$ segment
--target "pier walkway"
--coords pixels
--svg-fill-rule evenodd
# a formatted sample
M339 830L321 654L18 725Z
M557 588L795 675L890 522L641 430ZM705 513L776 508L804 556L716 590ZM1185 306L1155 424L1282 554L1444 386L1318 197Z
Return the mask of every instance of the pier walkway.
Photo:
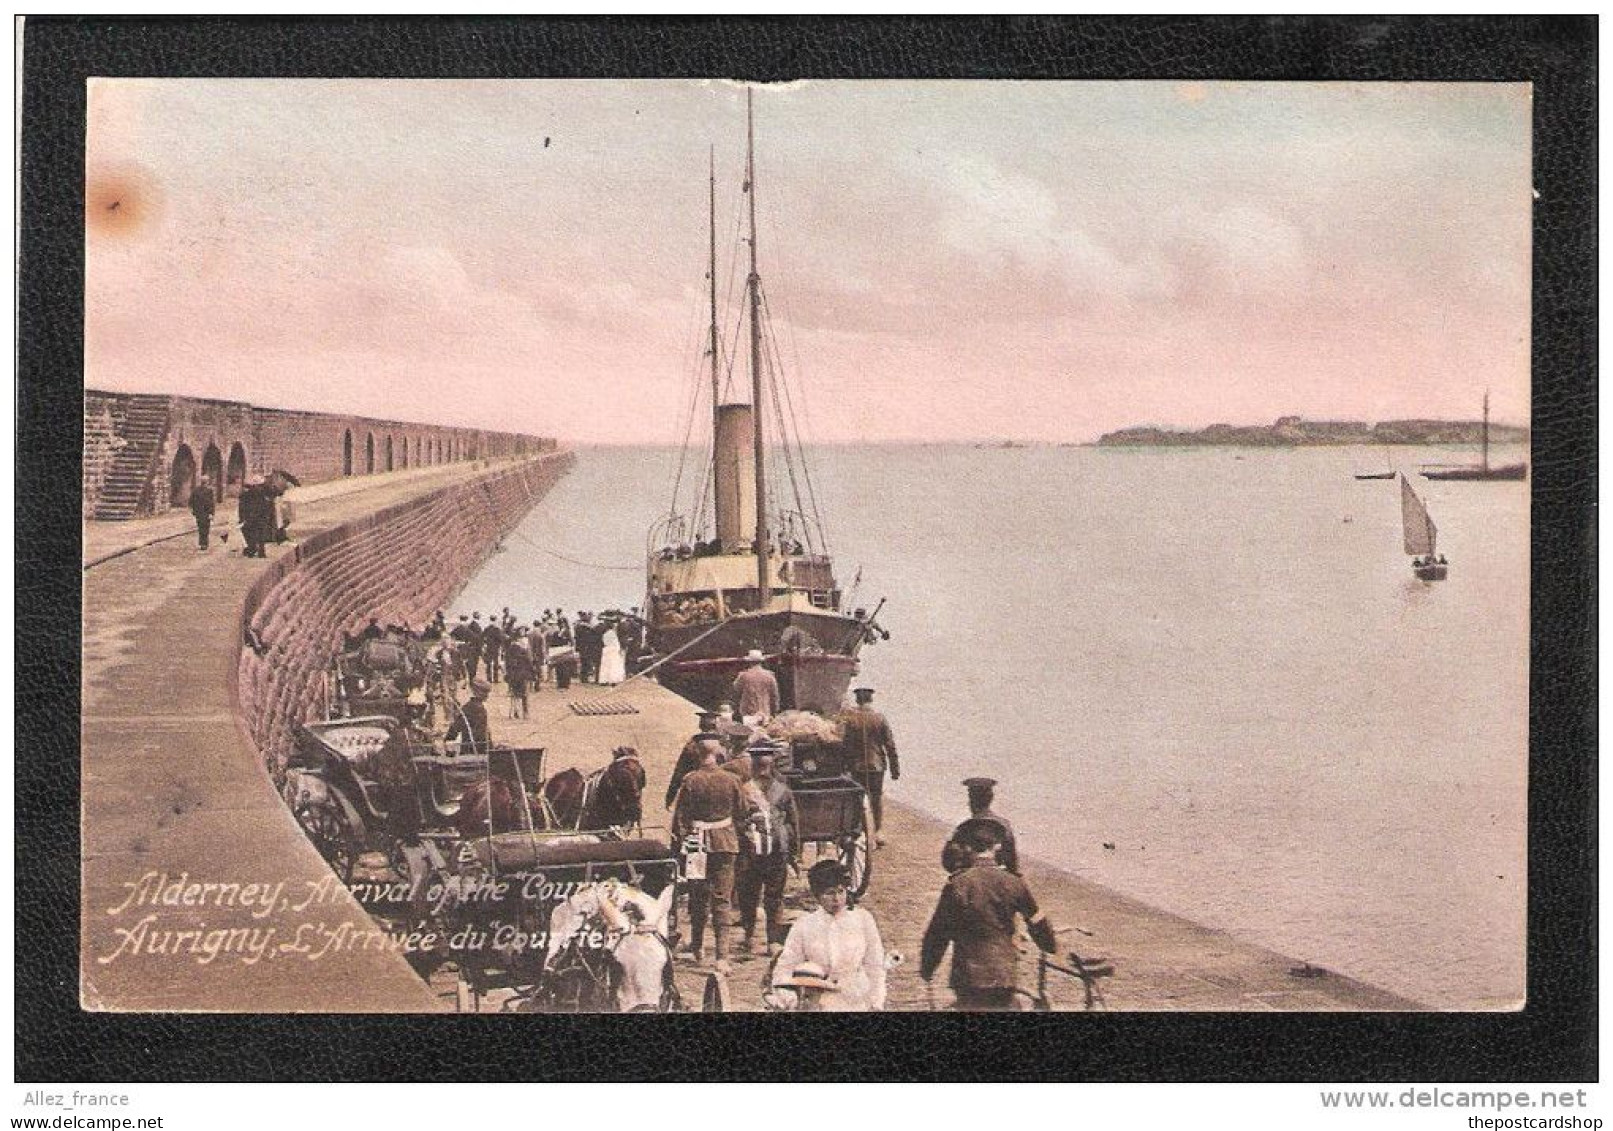
M249 589L293 544L269 546L266 562L241 557L239 533L199 553L188 513L127 522L86 524L84 585L82 663L82 896L81 1001L87 1009L272 1012L293 1011L420 1011L444 1008L401 958L371 945L369 916L347 894L328 885L329 870L297 826L239 727L232 683L240 642L240 614ZM295 488L293 534L300 540L400 502L510 466L512 461L486 461L400 471ZM235 530L225 511L213 531Z
M1068 872L1035 862L1035 845L1021 841L1024 876L1056 927L1080 927L1092 936L1070 933L1060 938L1065 950L1111 959L1117 972L1101 984L1109 1010L1271 1011L1416 1010L1417 1003L1330 972L1314 978L1294 977L1295 960L1124 897ZM646 770L645 821L658 837L671 820L662 803L676 756L696 725L695 706L645 679L612 689L574 684L563 694L550 685L530 697L530 719L508 720L508 701L501 687L488 700L495 741L545 747L549 773L574 765L586 774L607 764L616 745L636 746ZM874 876L864 903L879 922L886 946L905 959L890 975L888 1009L923 1010L951 1003L943 969L929 994L918 974L920 940L945 880L939 853L952 827L898 802L901 785L886 784L884 847L874 854ZM758 1010L768 959L736 956L728 979L736 1009ZM1057 1010L1082 1009L1080 985L1054 973L1048 985ZM692 968L680 957L679 986L686 1003L698 1006L708 967ZM605 701L634 707L636 714L580 715L569 709L573 702ZM786 916L805 908L805 879L792 880ZM921 751L904 754L905 774L924 773ZM442 982L437 992L447 994L451 984ZM1033 968L1026 962L1026 986Z

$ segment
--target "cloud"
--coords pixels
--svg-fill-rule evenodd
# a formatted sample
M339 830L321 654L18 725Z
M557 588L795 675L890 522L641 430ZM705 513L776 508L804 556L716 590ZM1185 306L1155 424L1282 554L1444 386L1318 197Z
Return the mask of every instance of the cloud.
M1329 84L810 83L758 92L762 275L788 361L799 343L820 437L852 439L923 431L1087 435L1140 418L1189 421L1300 411L1342 416L1384 403L1410 415L1467 412L1468 387L1490 385L1514 417L1526 413L1529 262L1528 98L1513 88ZM91 85L89 158L148 169L163 203L135 239L89 235L85 358L90 383L345 407L382 416L402 404L470 423L564 429L591 438L665 440L702 355L708 144L718 147L720 290L737 255L740 106L728 88L686 83L441 83L100 80Z

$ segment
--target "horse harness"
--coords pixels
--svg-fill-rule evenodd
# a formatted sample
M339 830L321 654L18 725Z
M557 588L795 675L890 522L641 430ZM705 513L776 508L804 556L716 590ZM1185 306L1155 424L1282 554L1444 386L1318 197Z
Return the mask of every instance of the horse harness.
M660 1001L655 1005L637 1005L627 1012L681 1012L682 1004L674 978L674 950L666 936L647 923L635 922L628 929L610 928L603 917L596 912L590 915L557 955L555 966L545 971L544 980L582 976L591 986L600 1001L613 1002L620 987L621 963L615 959L616 952L628 936L651 935L665 951L666 962L663 968L663 988ZM595 932L604 932L608 944L598 948L585 946L580 939ZM580 1007L583 995L578 993L576 1004Z

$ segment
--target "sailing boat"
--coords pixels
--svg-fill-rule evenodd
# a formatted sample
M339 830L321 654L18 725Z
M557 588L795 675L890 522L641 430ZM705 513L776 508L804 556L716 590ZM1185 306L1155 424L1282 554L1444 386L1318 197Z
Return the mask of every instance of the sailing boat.
M678 511L676 483L672 511L650 530L646 607L661 684L709 709L731 698L734 677L759 656L779 679L782 707L832 714L840 709L864 644L887 635L863 609L845 612L797 428L792 437L793 405L777 361L781 353L764 328L765 301L758 267L753 99L747 91L746 192L750 270L746 282L750 386L748 402L724 403L716 281L716 183L713 157L711 178L710 307L709 349L712 414L711 464L692 520ZM787 473L796 510L769 496L769 451ZM711 527L706 525L706 491L713 502ZM777 423L769 434L769 410Z
M1448 573L1448 566L1444 558L1437 555L1437 530L1423 502L1416 494L1405 476L1400 475L1401 491L1404 552L1413 556L1413 572L1418 579L1426 581L1445 580Z
M1509 481L1524 480L1527 472L1527 464L1523 462L1493 467L1489 463L1489 393L1486 389L1483 404L1482 447L1481 464L1475 465L1426 469L1422 473L1423 477L1430 480L1451 481Z

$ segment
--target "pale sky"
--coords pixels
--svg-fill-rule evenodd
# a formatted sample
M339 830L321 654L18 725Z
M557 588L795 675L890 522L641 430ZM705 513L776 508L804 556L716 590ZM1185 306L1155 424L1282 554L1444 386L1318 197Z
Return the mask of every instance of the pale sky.
M963 82L816 82L757 89L759 255L786 363L807 399L808 439L837 442L1014 438L1081 441L1132 424L1265 423L1289 413L1320 419L1475 418L1487 387L1497 420L1529 419L1530 95L1526 85ZM718 160L719 280L726 291L743 180L743 90L724 82L91 80L88 140L86 381L89 386L241 399L252 403L537 432L584 442L672 442L703 363L708 147Z

